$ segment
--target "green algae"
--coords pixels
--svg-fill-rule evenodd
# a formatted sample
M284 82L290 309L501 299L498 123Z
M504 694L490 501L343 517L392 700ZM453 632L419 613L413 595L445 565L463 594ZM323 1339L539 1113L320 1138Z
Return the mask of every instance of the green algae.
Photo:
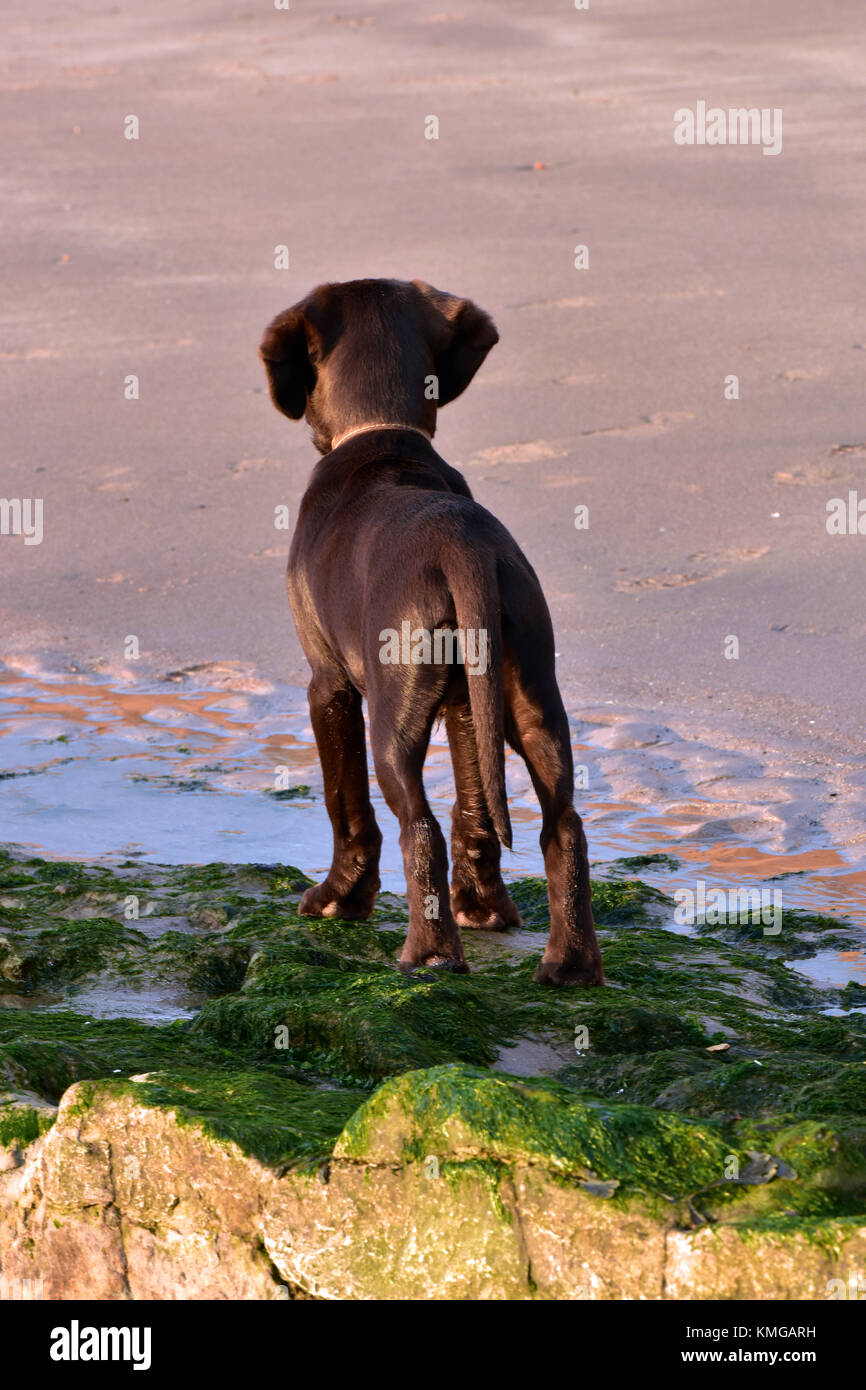
M169 885L190 892L206 891L215 892L227 888L235 882L236 876L231 866L220 863L212 863L207 865L181 868L173 871L169 876Z
M282 904L278 909L267 903L239 913L229 932L229 939L234 942L283 950L287 953L291 949L316 953L335 962L334 968L361 969L369 962L392 964L405 938L405 931L390 931L373 920L367 923L347 922L337 919L300 918L293 906ZM382 916L384 921L392 921L393 917Z
M0 976L7 984L22 992L69 984L112 966L122 971L132 967L135 949L146 945L146 939L140 932L126 928L111 918L90 918L82 920L54 920L53 925L41 925L34 931L8 929L0 937Z
M137 1081L91 1083L81 1088L77 1113L84 1113L104 1097L130 1096L138 1105L172 1111L180 1125L197 1127L218 1142L230 1142L267 1165L282 1168L299 1163L320 1162L328 1158L338 1134L364 1097L362 1092L339 1089L322 1090L277 1073L264 1071L181 1069L172 1068L151 1073Z
M862 944L858 937L838 919L796 909L779 909L771 924L765 923L760 909L730 914L719 914L718 920L712 923L705 920L696 921L693 928L698 936L711 936L717 940L743 946L758 944L770 955L790 960L810 959L820 951L853 949Z
M187 988L211 995L222 995L238 989L243 982L249 962L249 952L231 941L202 942L200 938L179 932L165 932L150 945L149 966L161 977L184 983Z
M237 1059L207 1038L193 1034L188 1022L155 1026L128 1019L99 1020L70 1011L45 1011L0 1008L0 1075L11 1084L33 1091L55 1103L67 1088L78 1080L141 1072L173 1065L186 1064L217 1069L234 1065Z
M322 1075L365 1086L396 1073L455 1059L483 1064L492 1062L503 1039L517 1032L521 1019L505 998L493 998L472 980L454 976L428 980L407 978L383 964L376 970L335 969L331 963L312 964L272 953L264 962L260 957L242 994L208 1002L197 1016L196 1029L242 1054L258 1059L272 1054L281 1030L289 1059Z
M537 877L529 877L507 884L508 891L520 913L525 928L534 931L549 931L549 914L547 884L545 879Z
M287 864L260 864L238 865L217 862L198 866L185 866L169 871L166 883L176 891L189 893L216 892L222 893L234 889L250 891L250 886L256 884L267 893L299 892L314 882L297 868Z
M683 1046L699 1047L708 1045L710 1040L704 1028L689 1014L679 1014L667 1007L653 1007L615 997L602 1008L578 1009L577 1014L593 1022L585 1024L588 1037L587 1046L596 1052L620 1055L636 1052L644 1053Z
M50 1129L54 1120L53 1114L44 1109L40 1109L28 1104L0 1102L0 1150L18 1149L22 1150Z
M593 912L597 926L642 923L652 919L647 909L650 904L673 907L671 900L659 890L639 880L627 879L600 880L594 879L592 883ZM522 917L524 927L529 930L547 932L549 928L549 913L546 879L531 876L508 884L508 890Z
M680 868L680 861L673 856L666 853L652 853L648 854L622 857L605 863L604 868L609 873L635 873L648 869L660 869L673 872Z
M101 893L120 898L129 893L147 892L150 881L142 875L140 866L127 861L115 870L99 865L47 860L38 857L18 858L0 848L0 893L21 892L23 904L36 911L54 911L62 904L91 893ZM120 872L131 868L135 870L135 875Z
M769 1139L782 1168L780 1175L767 1182L739 1188L729 1183L717 1192L704 1194L700 1207L705 1216L723 1217L727 1221L748 1221L778 1213L812 1219L833 1216L862 1214L866 1197L866 1137L860 1128L807 1121L780 1127L737 1125L737 1135L741 1143L753 1143L757 1149L764 1149Z
M389 1153L405 1162L419 1162L431 1154L445 1153L512 1164L516 1162L538 1163L547 1170L582 1179L616 1180L673 1199L721 1179L731 1146L721 1132L676 1115L625 1104L611 1106L599 1101L586 1101L554 1083L486 1073L462 1066L446 1066L404 1075L385 1082L346 1125L335 1151L337 1157L359 1161Z
M793 1059L787 1054L744 1055L745 1050L736 1046L722 1058L680 1049L620 1057L585 1057L559 1074L559 1080L578 1090L613 1097L624 1097L644 1105L673 1110L701 1118L815 1116L832 1117L866 1115L866 1070L861 1063L839 1063L833 1058L816 1056Z
M866 996L862 986L820 990L787 963L852 944L851 929L835 919L785 910L778 935L739 915L682 935L662 929L672 905L664 894L630 875L645 868L670 869L663 856L640 856L603 866L612 877L592 883L609 988L550 992L531 978L540 956L531 934L548 930L547 883L534 877L508 885L530 936L504 935L494 948L465 932L473 975L422 980L400 976L395 962L405 931L405 903L386 894L367 924L298 917L298 897L310 880L292 865L208 865L167 870L52 863L0 854L0 993L20 995L34 1006L0 1010L0 1074L11 1086L56 1101L74 1080L129 1085L142 1104L166 1106L270 1163L326 1155L337 1136L371 1134L369 1107L405 1080L407 1102L423 1111L408 1162L436 1132L448 1097L465 1128L484 1140L469 1162L505 1167L515 1162L536 1162L570 1182L585 1171L661 1198L693 1200L705 1219L733 1221L758 1230L853 1215L866 1209L862 1179L866 1137L866 1015L827 1015L831 1006L851 1009ZM83 980L106 975L130 981L168 981L207 996L193 1021L159 1026L128 1020L100 1020L38 1006L40 989L73 993ZM554 1076L523 1080L489 1068L508 1065L511 1045L542 1035L567 1059ZM719 1157L757 1152L778 1154L798 1176L750 1186L725 1180ZM130 893L150 915L147 935L121 915ZM153 930L161 916L186 918L190 930Z
M705 1123L634 1104L605 1105L597 1099L581 1098L553 1082L492 1075L460 1065L409 1073L384 1083L348 1122L335 1147L335 1157L360 1163L427 1163L438 1154L502 1165L537 1164L547 1171L582 1183L588 1191L613 1196L625 1204L637 1193L689 1205L690 1218L747 1221L776 1212L811 1217L857 1214L866 1199L866 1152L863 1132L807 1122L792 1126Z

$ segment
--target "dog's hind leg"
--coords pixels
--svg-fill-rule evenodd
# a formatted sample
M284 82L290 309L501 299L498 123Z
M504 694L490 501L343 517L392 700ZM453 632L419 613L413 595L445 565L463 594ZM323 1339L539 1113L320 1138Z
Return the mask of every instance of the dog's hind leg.
M452 857L451 908L459 928L499 930L522 925L520 916L503 883L500 871L500 843L488 810L481 782L472 717L467 703L450 705L446 709L445 720L455 778L456 798L452 813L451 844Z
M326 806L332 826L334 840L333 863L324 882L305 891L299 906L300 915L365 919L371 914L380 885L379 858L382 839L370 801L362 697L337 668L323 667L316 669L308 689L311 718L323 773Z
M459 932L452 914L449 895L447 853L443 833L430 808L423 785L423 767L433 721L441 698L441 689L425 688L420 680L402 693L401 710L413 710L411 720L404 719L399 733L391 694L368 692L375 773L386 802L399 821L409 912L409 931L399 958L400 969L407 974L427 966L460 973L468 973Z
M573 805L573 762L567 716L553 674L547 680L527 680L512 661L505 664L506 734L509 743L525 759L542 811L541 847L544 855L551 923L549 938L535 981L557 985L604 984L602 963L593 920L587 846L581 820Z

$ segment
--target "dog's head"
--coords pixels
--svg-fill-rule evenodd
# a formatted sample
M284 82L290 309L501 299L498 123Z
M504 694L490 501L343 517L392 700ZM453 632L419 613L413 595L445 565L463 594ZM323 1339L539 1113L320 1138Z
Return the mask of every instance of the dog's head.
M440 291L425 283L372 279L321 285L293 307L276 316L266 331L260 347L274 405L292 420L305 416L313 429L313 442L320 452L328 453L336 437L358 426L371 423L406 424L434 434L437 407L449 403L465 389L499 336L491 318L470 301Z

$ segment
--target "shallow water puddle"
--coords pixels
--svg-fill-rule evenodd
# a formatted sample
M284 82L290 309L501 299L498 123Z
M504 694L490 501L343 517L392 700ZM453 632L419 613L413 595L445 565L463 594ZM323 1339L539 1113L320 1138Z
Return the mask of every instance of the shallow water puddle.
M44 1007L47 1013L72 1009L82 1015L100 1019L134 1018L143 1023L158 1025L194 1017L206 1001L207 995L165 987L127 985L113 980L105 985L95 984L68 988L62 999Z
M828 984L838 987L844 987L850 980L866 987L866 952L859 950L847 950L835 951L818 951L813 957L796 962L796 970L806 976L814 983L820 986Z

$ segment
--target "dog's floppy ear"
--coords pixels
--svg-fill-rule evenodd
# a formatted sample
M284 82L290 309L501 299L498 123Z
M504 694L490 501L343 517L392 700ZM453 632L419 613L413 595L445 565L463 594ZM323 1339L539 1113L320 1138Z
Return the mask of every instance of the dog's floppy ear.
M445 293L420 280L413 280L413 285L418 289L435 311L432 327L432 347L438 386L438 405L442 406L459 396L470 382L491 348L498 342L499 336L492 319L472 301Z
M267 328L258 351L266 368L271 398L277 409L293 420L301 419L306 409L307 400L315 382L315 372L309 357L305 301L278 315Z

